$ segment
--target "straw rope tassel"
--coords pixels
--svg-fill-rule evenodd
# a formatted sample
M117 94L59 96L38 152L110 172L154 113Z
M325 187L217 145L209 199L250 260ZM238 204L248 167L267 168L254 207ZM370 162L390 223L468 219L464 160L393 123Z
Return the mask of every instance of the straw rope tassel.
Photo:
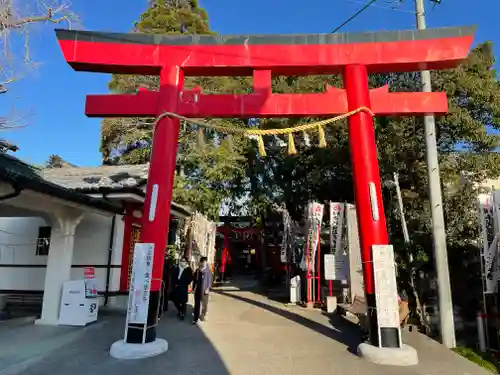
M296 148L294 142L293 134L291 133L289 133L288 136L288 155L294 155L297 153Z
M295 127L275 129L268 129L242 128L234 126L225 126L203 122L194 119L190 119L178 114L171 112L164 112L158 116L155 122L155 128L161 119L168 116L185 121L199 127L199 141L203 133L203 129L207 128L213 131L225 134L238 134L248 136L257 136L260 156L267 156L265 149L263 138L264 135L289 135L288 149L290 154L296 153L293 137L292 133L305 132L312 130L317 129L319 138L319 147L326 147L326 141L324 127L331 124L349 117L360 112L364 112L373 117L375 114L367 107L363 106L351 111L335 117L311 123L303 124Z
M323 126L318 126L318 134L319 142L318 147L320 148L324 148L327 146L326 141L325 132Z
M267 156L262 135L259 135L257 140L258 142L258 149L260 156L264 157Z

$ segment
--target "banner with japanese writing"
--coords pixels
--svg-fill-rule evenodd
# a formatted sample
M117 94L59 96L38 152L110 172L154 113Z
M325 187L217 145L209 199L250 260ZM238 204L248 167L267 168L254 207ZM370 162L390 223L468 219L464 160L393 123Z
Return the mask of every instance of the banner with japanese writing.
M495 220L497 211L493 197L489 194L480 194L478 198L480 219L481 223L481 231L483 247L484 268L485 280L485 288L484 292L488 294L496 293L497 291L499 275L498 268L498 237L496 234L496 230Z
M336 254L340 251L342 243L342 239L344 222L344 204L337 202L330 202L330 251L332 254Z
M147 320L149 303L149 298L151 283L154 249L154 244L148 243L136 243L134 251L132 270L132 274L129 291L128 312L128 323L137 324L146 324Z
M316 259L316 255L318 248L320 245L321 237L320 235L324 209L324 205L316 202L311 202L308 206L308 225L310 253L310 265L312 270L315 270Z

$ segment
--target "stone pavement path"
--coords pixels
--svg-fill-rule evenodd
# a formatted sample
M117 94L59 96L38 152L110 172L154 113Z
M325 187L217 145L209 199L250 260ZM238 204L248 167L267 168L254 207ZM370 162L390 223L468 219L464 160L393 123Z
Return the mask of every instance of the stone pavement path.
M352 353L358 343L357 329L347 321L340 320L333 322L319 312L297 308L286 308L259 295L246 291L218 291L210 297L208 321L197 326L175 320L174 312L169 312L162 320L158 330L159 336L168 340L170 347L168 352L160 356L143 360L128 361L112 359L109 355L110 344L123 335L123 317L104 317L102 327L87 330L80 338L42 358L20 373L28 375L143 375L165 374L172 375L309 375L313 373L340 375L485 375L489 373L416 333L409 334L406 341L418 348L422 363L412 368L385 367L369 364Z

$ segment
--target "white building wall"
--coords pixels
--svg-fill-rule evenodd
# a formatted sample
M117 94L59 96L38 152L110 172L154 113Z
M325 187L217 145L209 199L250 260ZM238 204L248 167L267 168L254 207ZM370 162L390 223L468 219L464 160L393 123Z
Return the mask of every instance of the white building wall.
M47 256L36 256L36 246L39 227L48 225L43 218L35 217L17 217L7 218L1 217L0 222L0 290L37 290L44 285L45 277L45 267L47 260ZM7 267L11 264L18 267ZM19 267L19 265L24 265L27 267Z
M7 291L23 290L36 291L43 291L45 276L45 266L47 262L47 256L36 256L36 245L39 227L49 225L44 219L37 217L0 217L0 290ZM77 227L75 237L75 244L71 275L72 279L83 279L83 267L74 266L95 266L95 271L98 282L98 287L101 292L106 291L106 279L108 256L112 224L112 218L94 214L88 214ZM112 248L111 269L109 291L114 292L119 291L121 261L124 224L121 216L116 216Z

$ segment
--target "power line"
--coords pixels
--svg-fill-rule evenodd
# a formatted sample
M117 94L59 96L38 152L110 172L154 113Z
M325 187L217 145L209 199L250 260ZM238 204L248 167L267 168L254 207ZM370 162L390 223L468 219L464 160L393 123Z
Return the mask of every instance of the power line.
M332 33L335 33L347 24L358 16L373 4L376 0L369 0L366 4L350 17L345 21L333 30Z
M385 10L390 11L400 12L414 15L416 13L412 10L399 8L397 5L389 6L385 6L373 4L371 7ZM357 4L364 4L364 2L363 1L355 0L346 0L350 3Z

